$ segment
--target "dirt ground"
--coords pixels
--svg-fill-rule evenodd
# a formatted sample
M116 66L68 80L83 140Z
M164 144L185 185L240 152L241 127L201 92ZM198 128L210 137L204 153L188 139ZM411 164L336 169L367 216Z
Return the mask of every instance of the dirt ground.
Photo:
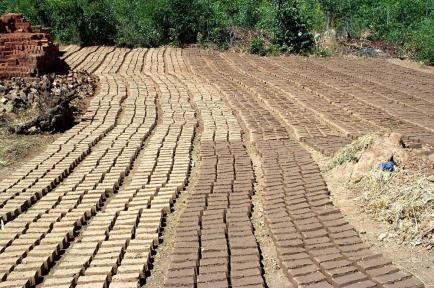
M402 60L394 58L390 58L392 59L388 59L387 61L396 65L415 70L421 72L432 74L434 74L434 67L425 65L408 60Z
M302 57L259 57L252 55L167 47L144 49L66 46L64 60L74 69L82 69L99 76L102 88L89 104L88 112L80 124L64 133L47 137L20 139L3 134L3 160L10 171L27 161L55 138L61 147L55 151L48 150L43 165L38 158L29 162L36 172L11 177L3 186L1 214L5 230L0 260L5 262L4 285L13 286L14 280L42 286L57 285L89 287L104 286L139 287L185 286L238 287L249 285L274 288L298 286L331 287L387 287L392 286L433 288L433 254L422 245L414 246L394 243L382 236L389 228L361 210L354 199L356 191L349 191L340 179L321 171L321 157L330 157L360 137L375 132L392 131L403 135L402 148L411 149L434 143L432 75L381 60ZM46 269L41 271L28 259L43 259ZM66 238L55 238L61 233L69 233ZM26 252L20 253L21 246L28 244ZM19 139L26 143L14 149ZM22 279L22 271L28 272L29 277Z
M7 178L12 172L43 151L50 144L55 141L60 134L21 135L10 133L3 128L0 128L0 181Z
M341 180L326 174L325 179L331 191L333 202L336 206L342 210L346 218L355 228L359 233L360 237L367 243L372 245L371 249L378 253L383 254L405 270L417 276L430 288L434 287L434 252L423 247L409 245L407 244L398 245L395 241L391 241L386 239L382 239L384 233L388 228L386 224L375 221L367 214L361 210L354 200L357 195L353 192L347 189L341 184Z
M340 209L349 223L354 226L360 237L364 242L371 246L371 249L377 253L382 254L391 260L403 270L413 274L423 281L428 288L434 288L434 252L431 247L419 245L413 245L407 242L403 242L399 243L394 239L387 237L387 231L391 228L389 224L382 222L376 221L373 216L368 214L362 209L361 204L357 199L359 196L360 191L349 188L347 176L344 168L340 169L333 169L322 173L331 193L331 198L336 207ZM331 159L305 146L311 153L316 162L323 168ZM421 161L417 160L417 152L411 151L410 169L415 169L414 164Z

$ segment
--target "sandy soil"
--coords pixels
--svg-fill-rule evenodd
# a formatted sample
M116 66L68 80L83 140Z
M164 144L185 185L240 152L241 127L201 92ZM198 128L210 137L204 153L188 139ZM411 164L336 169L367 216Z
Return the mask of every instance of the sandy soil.
M434 74L434 67L421 64L413 61L407 60L402 60L395 58L391 58L393 59L388 59L387 61L393 64L401 66L407 68L415 70L421 72L429 73L430 74Z
M39 154L44 151L47 146L48 145L55 141L60 134L23 135L17 135L9 133L4 128L0 128L0 181L5 180L8 176L25 163Z
M372 250L379 254L382 254L390 259L404 271L410 272L424 282L427 288L434 288L434 251L421 246L415 246L405 243L399 244L388 239L382 234L389 229L388 224L376 221L369 215L365 213L357 203L355 199L358 196L355 191L348 190L342 182L342 177L331 171L322 174L329 188L334 205L341 210L348 222L353 225L364 242L370 245ZM317 152L309 149L314 159L319 163L323 163L327 159Z

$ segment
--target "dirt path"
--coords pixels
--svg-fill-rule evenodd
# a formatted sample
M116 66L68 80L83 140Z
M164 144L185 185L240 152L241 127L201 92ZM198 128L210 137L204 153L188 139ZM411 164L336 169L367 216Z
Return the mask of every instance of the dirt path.
M407 146L434 145L433 75L384 62L355 61L342 59L264 58L244 55L165 47L156 49L121 49L110 47L67 47L63 58L72 67L93 72L100 78L101 89L91 102L83 121L62 135L42 153L0 182L0 216L5 224L0 236L0 287L217 287L423 287L423 283L405 269L401 270L377 250L371 250L331 200L329 190L314 160L300 142L324 154L331 154L356 137L372 131L393 130L404 133Z

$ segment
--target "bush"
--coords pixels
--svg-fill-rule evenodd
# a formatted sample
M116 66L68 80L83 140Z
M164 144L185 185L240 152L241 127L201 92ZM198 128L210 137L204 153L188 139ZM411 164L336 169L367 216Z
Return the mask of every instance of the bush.
M165 9L165 4L154 1L130 0L113 0L112 7L116 20L116 36L115 41L117 45L132 47L149 47L161 45L163 42L164 33L162 27L156 23L158 23L157 19L159 10Z
M298 53L308 51L313 47L313 38L312 34L308 32L308 27L306 19L300 14L299 5L299 1L274 0L275 10L274 37L274 42L289 51Z
M23 12L33 23L51 27L56 40L67 43L74 43L86 45L114 44L131 47L140 46L149 47L172 43L178 45L199 42L205 46L209 45L224 49L232 45L235 30L239 27L247 31L255 30L273 43L262 49L268 53L292 52L301 53L310 52L313 46L312 32L322 32L329 28L334 28L339 35L359 37L369 29L372 40L379 40L396 45L401 51L427 63L433 63L434 2L430 0L0 0L0 13L11 12ZM251 42L251 50L263 54L260 48L260 39Z
M100 1L91 1L81 0L77 3L83 8L82 21L79 25L79 30L81 41L84 45L114 45L117 31L116 20L112 7L108 0Z
M260 37L256 37L251 41L250 45L249 50L250 53L260 55L260 56L264 56L268 53L267 52L264 39Z
M405 49L409 51L417 59L424 62L429 65L434 65L434 19L425 19L417 25L414 30L409 33L408 40L404 45Z
M199 0L169 0L167 6L157 12L155 19L161 25L164 32L163 38L167 41L178 45L187 44L196 42L198 33L201 33L204 37L208 37L210 32L216 27L218 27L213 17L213 14L210 6L203 1Z

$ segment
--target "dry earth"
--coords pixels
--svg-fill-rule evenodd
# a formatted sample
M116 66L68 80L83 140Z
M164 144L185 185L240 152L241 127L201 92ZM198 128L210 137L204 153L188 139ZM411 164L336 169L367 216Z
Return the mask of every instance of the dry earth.
M42 152L0 183L0 216L3 222L0 238L0 287L373 287L425 287L417 277L418 271L402 269L363 239L330 197L330 191L309 149L329 156L359 136L375 131L393 131L403 134L405 147L434 146L434 76L381 60L327 59L292 57L261 58L249 55L174 48L136 49L67 46L63 58L74 69L85 69L100 78L100 91L92 100L82 122L60 136Z

